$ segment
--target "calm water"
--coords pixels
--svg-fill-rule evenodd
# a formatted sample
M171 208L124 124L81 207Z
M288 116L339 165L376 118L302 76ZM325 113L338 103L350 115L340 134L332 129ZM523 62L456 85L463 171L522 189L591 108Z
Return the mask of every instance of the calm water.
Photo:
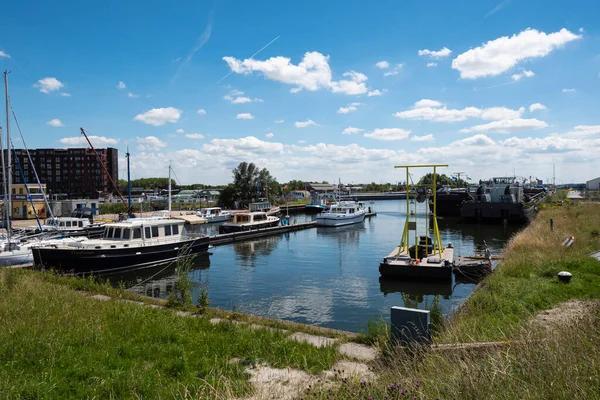
M399 244L405 216L405 201L380 201L372 205L379 215L366 219L364 223L338 228L316 228L249 241L213 247L211 256L198 257L195 270L190 273L191 280L208 285L212 306L276 318L357 332L366 327L367 320L381 316L388 320L391 306L430 307L435 296L439 295L444 313L451 314L471 293L476 284L455 282L429 284L417 282L388 281L380 279L378 268L380 261ZM472 255L476 253L476 245L486 241L493 254L499 254L504 244L517 229L512 227L460 224L457 220L440 219L438 223L444 246L450 241L456 249L456 255ZM135 271L125 276L113 277L115 281L122 279L130 284L137 283L131 290L158 297L167 297L176 280L173 268ZM200 228L213 235L217 227L213 223ZM297 215L297 221L311 220L313 216Z

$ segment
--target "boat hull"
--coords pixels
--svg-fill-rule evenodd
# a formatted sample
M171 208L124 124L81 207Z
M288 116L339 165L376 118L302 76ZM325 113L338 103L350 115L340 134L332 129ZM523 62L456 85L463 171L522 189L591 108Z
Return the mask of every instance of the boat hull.
M461 217L461 207L463 202L473 199L466 191L452 191L450 192L438 192L436 198L436 216L453 217ZM429 206L431 211L433 212L433 203L430 203Z
M321 213L327 209L327 207L322 205L317 205L309 204L305 206L305 213L308 214L317 214Z
M219 233L221 234L238 232L256 230L264 228L274 227L279 225L279 218L275 221L268 221L263 223L243 224L224 224L219 227Z
M317 217L316 222L317 226L322 226L335 227L348 225L355 224L363 222L366 215L366 212L355 215L351 217L334 215L321 214Z
M439 280L452 278L452 268L449 266L434 266L436 267L422 266L394 265L393 264L381 263L379 267L380 275L385 278L402 279Z
M487 221L492 222L523 223L529 222L535 215L537 211L537 206L525 207L523 203L496 203L474 202L463 202L461 209L461 216L464 221L469 222Z
M71 272L76 274L87 273L109 273L129 269L148 267L159 263L177 260L182 254L183 248L188 248L189 254L207 253L209 245L209 237L201 237L173 243L148 246L122 248L88 249L65 247L33 247L33 254L34 264L39 267Z
M32 253L30 249L21 249L23 250L9 251L4 251L0 253L0 267L5 266L15 266L29 264L33 261Z

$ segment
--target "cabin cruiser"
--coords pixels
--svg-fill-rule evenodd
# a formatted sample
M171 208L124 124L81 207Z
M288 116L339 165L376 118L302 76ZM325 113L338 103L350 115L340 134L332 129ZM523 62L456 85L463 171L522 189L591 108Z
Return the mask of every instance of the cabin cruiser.
M34 246L57 245L61 244L81 242L87 240L87 237L50 237L46 234L42 234L41 236L33 237L14 238L10 240L4 240L0 241L0 266L11 266L15 267L22 266L29 266L33 261L32 249Z
M68 217L55 217L53 218L48 218L41 227L41 232L57 232L64 236L85 236L89 238L98 238L103 236L104 230L104 223L91 223L88 218ZM27 233L40 233L40 226L29 226L22 229Z
M228 211L224 211L219 207L209 207L200 209L197 213L198 216L206 219L208 223L212 223L228 221L232 218L232 213Z
M227 222L220 226L219 227L219 234L255 230L265 228L278 226L280 219L279 217L271 216L264 212L259 211L255 212L243 212L234 214L232 222Z
M77 273L107 273L132 268L140 268L152 266L164 262L175 261L185 253L189 254L204 253L208 251L209 243L209 237L205 235L189 237L183 233L185 221L181 220L165 218L131 218L124 221L106 224L104 228L104 236L99 239L93 239L78 243L69 243L64 245L38 246L33 247L34 262L37 266Z
M367 212L362 202L346 201L342 201L337 203L332 204L328 210L316 216L316 222L317 226L330 226L334 227L348 225L363 222Z
M264 212L269 216L274 216L278 215L281 211L280 207L272 205L269 201L263 201L259 202L249 203L249 211L254 212Z

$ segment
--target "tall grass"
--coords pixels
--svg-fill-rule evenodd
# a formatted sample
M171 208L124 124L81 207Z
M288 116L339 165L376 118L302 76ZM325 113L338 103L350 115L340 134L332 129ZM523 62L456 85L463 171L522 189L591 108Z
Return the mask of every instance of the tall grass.
M248 365L263 362L278 368L290 367L315 372L330 368L336 360L336 350L332 348L318 349L308 344L293 342L277 331L257 330L233 324L211 324L206 318L182 318L169 310L148 308L135 304L113 300L104 302L94 300L66 286L54 283L33 272L5 269L0 272L0 398L209 398L242 396L249 393L250 387L244 370ZM238 364L229 362L234 358L241 360Z

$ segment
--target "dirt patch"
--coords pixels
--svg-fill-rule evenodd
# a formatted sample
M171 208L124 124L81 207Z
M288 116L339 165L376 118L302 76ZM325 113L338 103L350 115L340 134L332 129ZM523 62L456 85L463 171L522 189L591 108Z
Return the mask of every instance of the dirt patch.
M294 340L298 342L306 342L316 347L323 347L332 345L338 340L321 336L312 335L305 333L301 332L297 332L289 336L289 339Z
M551 309L539 312L533 319L531 323L531 328L551 331L558 328L575 325L592 317L600 308L600 302L594 301L572 300L562 303Z
M372 347L355 343L349 342L340 345L338 349L339 353L348 357L356 358L356 359L364 361L372 361L376 359L377 355L377 351Z

